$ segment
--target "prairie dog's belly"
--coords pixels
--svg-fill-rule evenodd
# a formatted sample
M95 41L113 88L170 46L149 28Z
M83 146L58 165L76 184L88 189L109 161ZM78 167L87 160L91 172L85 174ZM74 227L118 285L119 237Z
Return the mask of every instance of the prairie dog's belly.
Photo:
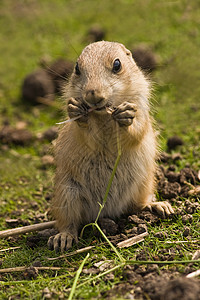
M80 172L78 178L73 178L74 181L78 180L78 186L80 190L80 198L82 202L83 216L84 223L94 221L100 208L98 203L102 203L114 166L116 157L114 156L110 161L100 153L92 157L85 157L80 165ZM102 211L101 216L115 218L126 212L130 205L139 201L138 196L138 186L141 185L140 180L143 180L140 170L138 170L138 165L137 156L134 160L126 155L122 155L119 162L108 196L105 207ZM138 177L138 173L141 175ZM136 162L136 165L133 163Z

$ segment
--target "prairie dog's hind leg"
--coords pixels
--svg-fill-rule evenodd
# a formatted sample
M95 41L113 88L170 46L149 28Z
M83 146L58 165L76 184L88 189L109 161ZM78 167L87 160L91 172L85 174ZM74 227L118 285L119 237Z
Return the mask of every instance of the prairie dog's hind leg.
M157 203L155 195L151 195L150 194L148 203L146 207L147 208L151 211L155 211L160 215L163 217L166 217L174 213L174 209L172 208L171 204L166 201L158 201Z
M55 185L55 191L53 200L52 205L52 214L56 221L56 226L60 232L54 236L50 237L48 243L48 247L57 251L61 250L62 252L72 247L73 241L78 242L78 232L82 219L82 208L81 193L81 189L77 182L73 179L68 179L64 181L62 177L60 177L60 173L58 173L56 178ZM59 182L63 182L63 184L59 184Z

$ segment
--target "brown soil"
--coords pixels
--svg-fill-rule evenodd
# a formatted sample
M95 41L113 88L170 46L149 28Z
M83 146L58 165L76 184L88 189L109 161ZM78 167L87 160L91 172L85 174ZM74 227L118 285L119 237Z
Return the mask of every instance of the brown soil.
M188 279L184 276L194 271L193 263L186 265L184 270L181 275L177 266L171 266L164 268L157 264L149 265L130 265L124 268L122 275L123 279L110 290L101 294L101 296L107 299L115 299L117 294L125 299L176 300L200 300L200 279ZM172 203L176 210L175 215L171 217L171 223L175 221L178 214L184 225L181 229L181 234L189 240L193 238L190 225L193 220L193 215L200 207L198 190L199 182L199 175L191 166L187 166L178 171L177 163L183 158L179 153L172 154L166 153L162 153L160 161L161 162L157 172L157 181L159 197ZM161 224L161 217L149 211L143 211L136 214L128 216L122 216L119 220L103 219L99 222L102 229L114 245L129 238L148 231L148 227L153 227ZM138 248L136 255L133 259L139 260L170 261L176 259L177 255L183 258L182 246L179 244L172 244L168 250L162 247L158 248L156 253L150 255L146 248ZM28 138L21 138L26 129L11 129L10 125L5 125L0 132L0 141L4 143L15 143L24 144L32 139L32 136L27 134ZM27 246L34 248L46 244L49 237L57 233L55 229L48 229L27 236ZM12 214L16 219L6 219L7 227L15 227L29 224L17 217L21 214L20 210ZM51 128L42 134L42 140L53 140L57 134L56 128ZM24 274L24 278L29 279L38 277L35 268L29 268ZM168 237L169 233L161 230L154 234L154 237L160 241L164 241ZM35 215L30 221L36 223L46 221L44 215ZM43 165L53 163L53 157L47 156L43 156ZM84 273L91 273L96 274L99 272L97 268L93 267L90 269L84 269ZM16 237L7 239L12 247L20 237ZM104 280L113 281L115 274L110 273ZM49 191L45 197L47 201L53 197ZM37 208L37 203L32 202L31 206ZM18 139L14 134L18 133ZM93 233L98 237L99 233ZM151 247L151 240L148 245Z
M183 145L183 140L178 136L173 136L169 138L168 139L167 143L168 149L169 151L174 149L178 146Z
M8 125L4 125L0 130L0 143L5 144L9 144L22 145L22 146L30 144L33 140L33 136L31 132L29 130L25 129L20 129L14 128Z
M139 266L131 267L133 266L126 266L123 273L124 278L126 281L126 283L121 283L117 284L114 288L106 293L106 299L115 299L117 295L123 295L123 299L134 299L169 300L200 300L200 289L199 280L195 279L189 279L185 277L173 278L178 275L172 272L163 271L165 272L158 271L158 265L154 265L149 267Z
M22 97L25 102L29 104L36 104L40 103L40 98L44 98L48 100L53 100L54 98L55 87L49 74L43 69L39 69L26 76L23 83L22 88Z
M139 46L132 49L132 55L136 63L141 69L145 71L150 72L154 71L157 67L158 63L156 55L152 52L153 51L144 45L139 45Z
M52 79L55 88L55 92L57 93L61 93L64 85L71 74L73 70L74 66L74 63L71 62L61 58L55 61L48 67L46 67L46 70Z
M91 43L103 40L105 39L105 34L106 36L105 30L99 25L94 25L89 29L87 37L87 41Z

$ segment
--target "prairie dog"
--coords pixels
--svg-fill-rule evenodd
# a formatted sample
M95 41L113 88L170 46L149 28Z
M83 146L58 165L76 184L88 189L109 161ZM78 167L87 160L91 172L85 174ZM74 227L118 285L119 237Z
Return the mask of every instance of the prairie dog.
M58 234L49 240L49 246L57 250L61 247L62 251L71 247L73 240L78 241L78 232L81 226L95 220L99 210L99 203L102 203L106 189L117 155L117 130L119 136L122 152L115 176L104 208L101 213L100 217L116 218L123 214L130 214L147 206L167 215L174 213L172 208L168 202L154 202L155 182L154 178L156 167L157 145L154 131L152 125L152 119L149 113L150 108L148 99L150 95L150 89L149 82L135 63L130 52L121 43L101 41L88 45L82 52L78 59L66 89L67 106L69 118L77 118L63 126L56 142L55 151L56 171L54 197L52 205L52 212L57 222Z

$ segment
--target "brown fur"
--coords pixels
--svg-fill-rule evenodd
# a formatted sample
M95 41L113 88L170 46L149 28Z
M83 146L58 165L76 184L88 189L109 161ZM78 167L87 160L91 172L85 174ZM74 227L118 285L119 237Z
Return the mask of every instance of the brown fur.
M155 135L152 125L152 119L149 114L149 104L148 100L150 93L149 83L135 63L130 52L122 44L104 41L91 44L84 49L78 60L80 76L74 70L66 90L66 95L69 100L68 106L69 116L73 117L80 112L76 111L77 105L87 104L87 109L102 107L101 111L95 110L88 112L78 120L67 123L61 130L55 146L55 158L57 167L55 179L55 191L52 206L53 214L57 221L57 227L61 233L49 241L57 250L61 239L61 249L70 248L73 239L77 240L77 233L81 226L96 219L99 209L98 203L102 203L106 189L117 155L117 133L118 129L122 153L118 167L104 208L101 213L101 217L117 218L124 213L132 213L149 205L167 213L172 213L172 208L168 204L151 202L153 197L155 187L154 180L156 165L157 148ZM115 59L120 59L122 67L119 72L113 74L112 70ZM114 111L122 106L121 113L118 117L114 117ZM105 106L109 106L113 113L108 113Z

